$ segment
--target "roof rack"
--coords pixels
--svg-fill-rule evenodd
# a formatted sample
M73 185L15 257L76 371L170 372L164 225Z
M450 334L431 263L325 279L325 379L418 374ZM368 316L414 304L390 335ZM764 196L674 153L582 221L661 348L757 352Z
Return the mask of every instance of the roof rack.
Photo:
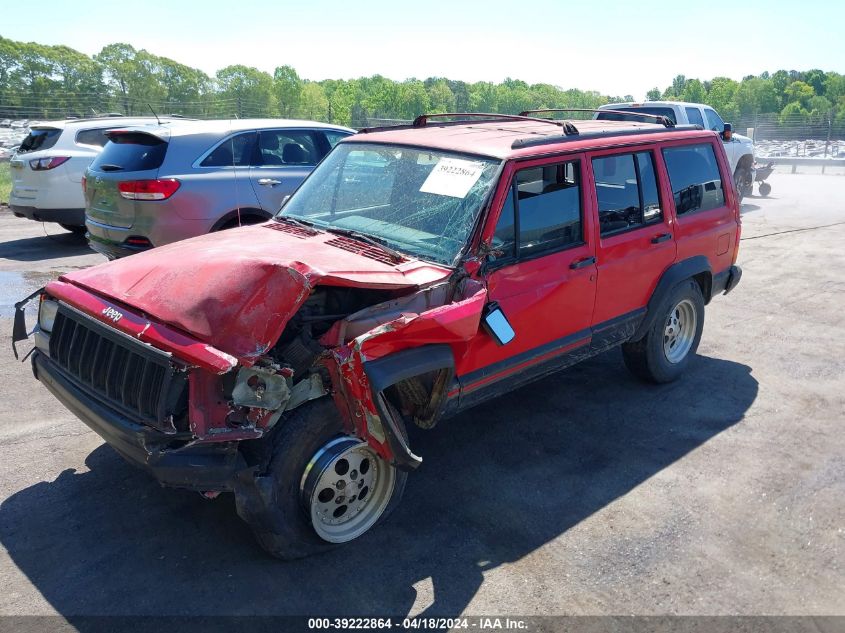
M633 115L642 117L655 119L665 127L670 128L675 127L675 123L670 117L663 115L657 115L627 111L607 109L573 108L554 108L552 109L543 109L527 110L520 113L520 116L528 116L531 114L548 113L565 112L587 112L600 113L598 112L621 114L629 116Z
M536 122L555 125L562 128L566 135L578 135L578 129L568 121L526 116L522 114L518 115L489 113L446 113L422 114L416 117L411 124L363 128L358 133L366 133L390 130L408 129L425 127L430 119L434 118L463 117L459 120L439 122L439 125L458 125L465 124L468 119L482 119L486 121L504 120L509 121L523 121Z
M527 138L517 139L512 143L511 148L515 149L570 141L611 137L623 135L625 136L644 135L662 133L666 133L666 128L656 127L629 127L598 131L577 135L577 137L572 138L552 136L547 136L539 138ZM669 126L675 131L685 131L704 130L703 126L696 124L688 124L690 125Z

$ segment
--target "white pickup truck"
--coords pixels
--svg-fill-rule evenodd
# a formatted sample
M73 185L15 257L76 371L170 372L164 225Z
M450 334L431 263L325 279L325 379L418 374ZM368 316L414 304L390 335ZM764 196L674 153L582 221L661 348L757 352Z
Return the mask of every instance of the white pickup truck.
M633 118L638 114L665 116L677 124L699 124L705 129L716 131L721 134L737 188L741 197L751 195L755 176L755 166L753 141L749 138L726 130L724 121L712 107L702 104L671 101L648 101L639 103L629 102L602 105L598 110L612 110L632 113L630 121L643 121L642 118ZM625 120L626 115L613 112L598 112L594 118L609 120Z

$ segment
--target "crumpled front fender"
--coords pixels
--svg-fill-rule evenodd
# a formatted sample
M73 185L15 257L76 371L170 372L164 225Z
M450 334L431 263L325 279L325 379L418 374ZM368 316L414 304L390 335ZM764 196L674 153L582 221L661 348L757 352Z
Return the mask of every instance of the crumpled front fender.
M335 400L346 420L349 431L366 440L381 457L402 468L416 468L423 460L412 452L400 430L400 420L394 420L395 409L387 405L383 390L392 383L388 380L377 386L373 385L366 371L366 363L410 349L425 346L449 346L453 353L462 353L466 343L478 333L482 311L486 301L486 289L479 282L467 281L462 294L464 298L417 313L402 312L399 317L377 326L334 349L324 361L336 387Z

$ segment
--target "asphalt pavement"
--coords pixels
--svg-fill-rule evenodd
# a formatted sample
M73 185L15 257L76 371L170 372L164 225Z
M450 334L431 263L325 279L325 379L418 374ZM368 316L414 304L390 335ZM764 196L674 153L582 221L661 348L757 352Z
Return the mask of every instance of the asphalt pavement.
M236 514L230 496L208 501L193 493L164 489L124 461L55 400L12 355L10 343L12 304L62 272L103 262L78 236L0 212L0 359L0 614L123 615L297 614L302 615L562 614L573 615L641 614L845 615L845 431L845 176L774 173L770 198L751 197L743 204L742 281L734 292L709 304L700 352L681 382L659 387L640 384L625 370L618 349L471 410L428 431L413 432L412 447L426 461L409 479L403 504L386 524L345 548L290 564L266 557Z

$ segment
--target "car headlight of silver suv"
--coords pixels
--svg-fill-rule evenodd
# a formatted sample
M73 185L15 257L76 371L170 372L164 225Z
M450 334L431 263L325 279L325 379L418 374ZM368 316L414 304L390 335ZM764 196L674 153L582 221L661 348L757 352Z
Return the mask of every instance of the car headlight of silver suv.
M40 329L48 333L52 331L59 304L56 300L45 298L40 303L38 317L38 322Z

